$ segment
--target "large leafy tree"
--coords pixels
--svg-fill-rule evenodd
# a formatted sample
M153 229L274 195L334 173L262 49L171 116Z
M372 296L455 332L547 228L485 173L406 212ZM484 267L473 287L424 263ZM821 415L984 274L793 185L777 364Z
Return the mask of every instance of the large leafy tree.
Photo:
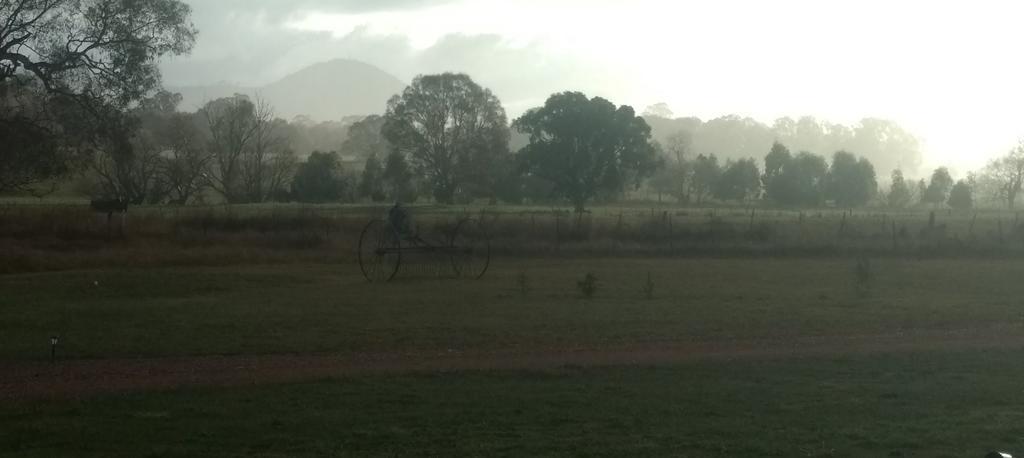
M934 171L928 184L922 194L922 203L935 205L939 205L947 201L949 193L955 183L946 167L940 167Z
M759 195L761 187L760 176L760 171L754 159L742 159L737 161L729 161L715 186L714 194L716 198L723 200L729 200L744 201L755 198Z
M577 211L582 212L587 202L598 195L621 192L626 184L638 185L642 179L652 174L658 161L652 144L649 125L628 106L617 107L601 97L590 98L579 92L567 92L552 95L542 107L532 109L514 122L513 127L530 136L530 143L519 153L527 173L546 179L555 185L555 194L571 201Z
M816 206L823 203L824 197L825 185L829 169L824 157L805 152L790 157L787 152L783 154L776 154L769 165L766 157L766 194L768 198L781 205L794 206Z
M848 208L861 206L866 204L876 195L878 186L875 170L870 161L863 157L859 158L846 151L839 151L834 154L828 176L827 189L827 197L833 199L838 206Z
M314 151L308 158L298 166L292 185L292 194L296 201L307 203L324 203L341 201L345 195L348 184L344 176L342 167L337 153L333 152L327 153Z
M158 87L160 82L158 63L160 56L186 54L193 45L196 32L189 19L190 7L178 0L0 0L0 132L18 132L18 138L0 151L0 192L21 189L65 171L68 152L86 149L102 137L115 145L113 154L124 156L135 154L129 143L131 121L123 119L125 110ZM75 141L68 145L72 132Z
M973 187L969 181L959 180L951 189L947 204L954 209L959 210L968 210L972 208L974 204L973 193Z
M445 73L419 76L403 92L389 100L381 133L396 150L408 156L411 163L428 181L438 202L451 204L458 193L470 193L469 189L487 188L493 180L491 166L507 153L510 135L506 113L497 97L489 90L481 87L465 74Z

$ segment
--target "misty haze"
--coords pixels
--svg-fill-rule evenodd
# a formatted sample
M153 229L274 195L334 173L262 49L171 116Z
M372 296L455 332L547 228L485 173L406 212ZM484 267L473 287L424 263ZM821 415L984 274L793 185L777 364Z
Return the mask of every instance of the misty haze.
M1024 367L1024 223L1018 198L1024 186L1024 65L1017 56L1024 6L1001 2L551 0L0 0L0 456L773 456L1024 457Z

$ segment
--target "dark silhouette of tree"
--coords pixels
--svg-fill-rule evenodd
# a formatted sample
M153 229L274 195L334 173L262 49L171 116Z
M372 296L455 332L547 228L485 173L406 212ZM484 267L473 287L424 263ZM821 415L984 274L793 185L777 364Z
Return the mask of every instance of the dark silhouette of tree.
M792 206L818 206L823 203L825 186L828 173L828 165L823 157L806 152L802 152L794 156L787 157L788 151L778 148L773 148L774 155L770 152L771 160L766 157L766 197L771 200L781 205Z
M736 161L728 161L716 185L714 193L715 197L721 200L747 201L758 197L761 189L761 178L760 171L754 159L743 159Z
M1024 183L1024 141L1006 155L990 162L986 168L984 173L989 180L993 181L997 188L997 197L1005 202L1009 208L1013 208Z
M603 193L620 193L628 182L638 187L643 179L651 175L657 163L655 149L651 142L649 125L628 106L617 107L601 97L590 98L576 91L551 95L543 107L532 109L515 121L513 125L517 130L529 134L531 142L519 153L525 170L554 184L554 193L569 200L577 212L582 212L587 202Z
M959 180L951 189L947 203L952 208L958 210L968 210L972 208L974 204L973 197L973 189L970 183L964 180Z
M432 186L434 198L440 203L451 204L456 195L469 185L482 183L484 188L492 181L490 164L508 153L509 131L506 114L499 100L487 89L482 88L464 74L445 73L437 75L423 75L416 77L400 96L393 97L388 103L382 134L395 149L408 156L410 161Z
M299 165L292 183L292 195L296 201L307 203L317 203L340 202L347 193L347 184L337 153L333 152L327 153L314 151L307 159Z
M891 173L891 180L890 189L886 197L887 202L889 207L894 208L904 208L910 205L913 197L911 190L905 179L901 170L897 169Z
M768 189L772 187L776 180L782 173L783 167L792 160L792 155L787 147L776 141L769 152L764 159L765 165L764 173L762 177L762 185L769 194L772 192Z
M189 20L190 8L178 0L12 0L0 2L0 132L4 133L0 159L0 192L18 190L68 171L66 153L91 151L91 144L81 145L80 141L100 135L118 144L116 155L132 155L127 145L131 123L119 118L127 108L160 86L159 58L165 55L181 55L191 50L196 32Z
M382 180L385 193L391 200L406 203L411 203L416 201L418 197L414 174L404 155L398 152L393 152L387 156L382 174Z
M690 195L692 195L698 205L703 203L709 197L713 195L717 183L722 173L722 169L717 158L714 154L708 156L702 155L697 156L692 163L692 173L690 181Z
M834 200L837 206L847 208L858 207L866 204L876 195L878 187L874 166L865 157L858 158L852 154L844 151L839 151L834 154L830 168L826 187L827 193L826 197Z
M383 177L383 167L376 155L371 155L366 161L360 180L358 188L358 195L361 197L367 197L376 202L380 202L385 200L387 196L384 188Z
M922 195L922 203L935 205L939 205L947 201L949 193L955 183L946 167L940 167L934 171L928 184Z
M8 83L0 82L0 193L26 191L35 185L67 173L72 160L63 144L57 139L60 134L58 125L44 120L47 116L37 100L25 100L35 97L27 94L13 94L18 88L8 88ZM16 97L24 103L36 104L31 107L24 107L15 111L9 107L15 102L6 102Z

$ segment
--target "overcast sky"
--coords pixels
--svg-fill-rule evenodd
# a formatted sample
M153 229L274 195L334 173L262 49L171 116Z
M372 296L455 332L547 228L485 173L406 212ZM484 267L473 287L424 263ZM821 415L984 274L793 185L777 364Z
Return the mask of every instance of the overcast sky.
M678 115L696 115L705 120L729 113L748 115L769 123L779 116L811 115L846 124L868 116L893 119L923 138L927 165L947 164L964 172L1011 148L1024 133L1024 60L1020 58L1022 2L1007 1L783 0L298 0L189 0L201 35L192 55L164 64L167 85L207 84L222 81L251 85L264 84L310 64L339 57L364 60L407 81L420 72L463 71L501 97L511 116L540 103L554 91L579 90L642 110L651 103L666 101Z

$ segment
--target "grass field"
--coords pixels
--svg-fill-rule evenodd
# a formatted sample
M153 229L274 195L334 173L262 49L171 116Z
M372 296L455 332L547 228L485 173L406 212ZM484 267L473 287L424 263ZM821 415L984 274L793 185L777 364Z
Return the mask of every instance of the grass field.
M980 457L990 449L1024 450L1020 424L1024 421L1021 360L1024 351L1018 349L803 359L694 363L668 367L566 368L529 372L478 372L429 375L351 378L286 385L256 386L108 396L80 401L48 402L0 406L0 456L23 457L80 456L667 456L698 457L767 456L790 457Z
M998 327L1005 332L1024 331L1024 282L1024 264L1011 260L876 260L871 264L875 279L865 297L856 293L853 259L517 259L499 261L482 281L439 279L413 272L390 284L367 284L354 265L285 265L85 271L0 276L0 357L9 360L41 360L49 357L49 335L60 335L62 358L145 357L186 355L526 348L579 345L592 346L668 341L691 341L880 334L908 331ZM599 278L595 298L583 299L575 284L588 272ZM649 271L654 285L653 299L647 299L642 289ZM527 290L523 295L518 275L525 275Z
M1024 268L1015 214L943 215L931 226L928 213L842 213L755 212L755 222L744 209L672 210L597 208L582 230L563 229L560 213L506 211L497 216L464 209L429 214L442 219L473 213L495 225L496 255L490 272L479 282L435 276L445 260L409 259L395 283L367 284L352 258L353 233L375 209L250 208L227 214L141 212L131 218L126 235L113 237L87 212L39 207L9 207L0 214L0 357L0 456L940 456L981 456L990 449L1024 452L1020 431L1024 345ZM597 293L586 299L576 285L588 273L597 277ZM857 258L869 258L866 280L857 280ZM50 364L50 338L60 336L56 363ZM909 229L893 240L895 221Z

